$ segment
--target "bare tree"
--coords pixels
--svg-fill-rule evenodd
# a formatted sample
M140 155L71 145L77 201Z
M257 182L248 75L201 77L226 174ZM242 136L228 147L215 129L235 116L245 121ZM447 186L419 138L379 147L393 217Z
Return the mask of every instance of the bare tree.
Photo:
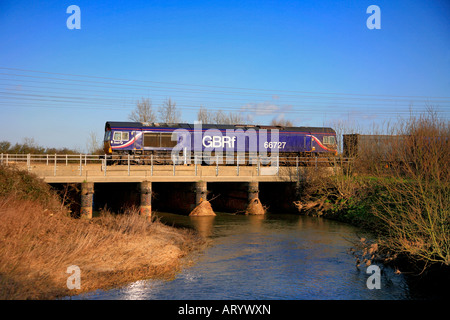
M152 103L150 99L146 98L142 98L142 101L138 101L135 109L131 112L129 116L129 120L137 122L154 122L156 121L156 117L152 109Z
M249 122L249 121L248 117L244 117L241 113L234 113L230 112L228 115L228 123L231 124L242 124L245 122Z
M213 120L213 114L209 111L203 107L200 107L200 108L197 114L197 120L203 123L203 124L207 124L214 123Z
M243 116L239 113L230 112L227 114L221 110L214 112L209 111L201 106L197 114L197 120L203 123L218 124L243 124L244 122L248 122L248 116L247 118Z
M90 154L101 154L102 152L102 142L100 138L99 140L97 133L93 131L91 131L88 136L86 144L87 152Z
M282 118L273 118L271 122L272 127L273 126L277 126L292 127L294 126L292 122L289 120L283 118L285 117L280 117Z
M228 120L226 114L221 110L219 110L214 114L212 116L213 123L218 124L228 124Z
M159 120L164 123L176 123L181 122L181 113L176 107L176 103L171 101L171 98L169 98L160 106L158 110L159 114Z

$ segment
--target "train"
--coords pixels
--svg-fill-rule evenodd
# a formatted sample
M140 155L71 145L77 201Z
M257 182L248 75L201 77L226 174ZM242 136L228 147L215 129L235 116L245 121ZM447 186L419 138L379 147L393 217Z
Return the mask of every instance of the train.
M117 158L132 156L134 160L148 158L149 154L156 162L168 159L175 153L193 158L195 154L206 154L213 156L221 152L236 159L239 154L249 156L253 154L271 155L275 153L281 157L300 156L333 156L337 154L336 133L334 129L327 127L293 127L258 125L231 125L194 123L196 124L180 123L170 124L162 123L127 122L109 121L105 123L104 148L105 154Z

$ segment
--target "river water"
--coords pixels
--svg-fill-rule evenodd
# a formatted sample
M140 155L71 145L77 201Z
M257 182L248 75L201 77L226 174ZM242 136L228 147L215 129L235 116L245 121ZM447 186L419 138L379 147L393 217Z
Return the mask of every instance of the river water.
M375 299L392 300L399 300L415 298L410 291L405 277L401 274L395 274L394 270L381 266L380 289L368 289L367 282L370 275L365 266L357 268L355 264L355 257L349 253L353 241L365 235L355 227L342 223L321 218L295 215L269 214L262 216L249 216L220 213L214 217L191 217L166 213L158 213L162 221L178 226L192 227L211 240L211 246L194 257L194 263L180 272L173 281L157 280L139 281L124 287L106 291L101 290L71 298L76 299L135 299L188 300L265 299L287 300L298 299L322 299L371 300Z

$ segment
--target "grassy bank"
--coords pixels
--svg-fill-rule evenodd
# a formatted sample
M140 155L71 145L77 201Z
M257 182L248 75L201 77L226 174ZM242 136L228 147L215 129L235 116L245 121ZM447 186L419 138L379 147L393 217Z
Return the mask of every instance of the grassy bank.
M204 240L191 230L179 229L167 226L157 221L150 222L140 216L137 210L130 210L126 214L116 215L106 212L100 216L89 221L72 218L57 196L48 185L27 173L4 167L0 167L0 246L0 299L49 299L117 286L141 279L173 277L183 265L183 258L191 252L200 248L205 244ZM74 265L80 268L81 288L72 290L67 289L67 279L73 273L66 273L68 267Z

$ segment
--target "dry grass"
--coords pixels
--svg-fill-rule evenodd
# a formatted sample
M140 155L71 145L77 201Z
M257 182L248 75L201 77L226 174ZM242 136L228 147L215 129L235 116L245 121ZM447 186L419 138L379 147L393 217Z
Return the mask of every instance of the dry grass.
M15 200L11 198L1 198L0 203L0 240L0 299L48 299L85 292L101 288L107 288L142 279L158 277L172 277L182 266L181 258L204 243L202 239L195 235L192 231L175 229L158 222L149 222L138 214L136 210L131 210L126 214L116 216L106 212L100 217L89 221L71 218L63 211L52 210L32 200ZM67 280L70 275L66 272L70 265L77 265L81 271L81 290L67 290Z

